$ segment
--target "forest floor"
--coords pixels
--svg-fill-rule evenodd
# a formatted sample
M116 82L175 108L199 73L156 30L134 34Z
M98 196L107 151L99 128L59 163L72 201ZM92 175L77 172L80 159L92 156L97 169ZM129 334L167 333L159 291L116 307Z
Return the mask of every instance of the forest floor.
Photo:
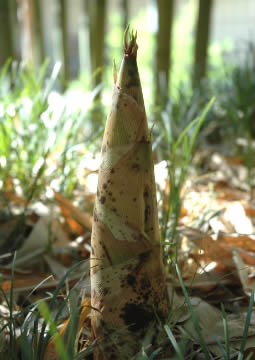
M241 158L225 156L214 149L207 149L198 153L194 160L200 163L200 171L192 170L186 181L182 190L183 201L178 226L178 256L176 260L184 283L179 281L174 267L170 264L166 265L168 287L174 310L171 320L176 338L180 340L182 336L189 334L193 344L200 344L199 333L194 332L192 320L183 295L183 284L186 289L196 314L204 341L213 358L225 358L224 349L227 341L230 355L236 352L244 345L246 349L245 358L253 359L255 351L255 315L249 311L249 299L255 287L255 188L247 184L250 175ZM98 161L94 160L89 168L85 169L79 188L73 195L73 200L67 199L47 186L47 194L38 201L27 204L26 199L16 191L15 179L9 179L8 187L1 192L0 205L1 222L0 220L1 274L1 322L4 330L1 334L2 351L9 330L10 302L14 308L11 312L12 321L17 337L23 332L28 307L45 299L54 297L54 292L65 275L74 266L68 277L63 282L58 294L59 299L66 298L71 288L76 297L80 296L83 308L79 315L78 332L84 348L90 329L89 311L90 287L89 271L90 239L92 223L92 214L95 196ZM154 166L158 190L169 194L170 189L165 170L166 165L164 161ZM64 315L57 324L61 327L60 333L63 337L69 320ZM47 359L54 359L55 345L50 341L47 347ZM247 312L250 317L248 336L243 341ZM164 255L171 250L171 246L164 249ZM228 324L228 339L226 342L226 324ZM51 309L53 314L57 313L56 306ZM13 249L18 249L14 258Z

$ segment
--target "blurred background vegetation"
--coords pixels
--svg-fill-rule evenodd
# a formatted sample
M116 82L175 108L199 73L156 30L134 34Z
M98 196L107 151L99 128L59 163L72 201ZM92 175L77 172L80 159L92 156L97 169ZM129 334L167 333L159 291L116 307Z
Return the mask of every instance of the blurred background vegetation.
M76 186L80 169L84 169L84 159L88 159L100 149L100 141L107 112L110 105L113 82L112 75L112 63L115 59L118 68L121 60L123 32L128 23L138 31L138 62L149 122L153 126L156 161L169 158L169 143L176 141L181 132L195 117L200 115L211 97L215 96L216 100L200 130L197 143L222 149L227 155L240 154L250 172L250 184L253 184L255 120L255 87L254 28L255 4L253 0L87 0L0 0L0 168L1 174L0 185L2 189L19 188L29 198L47 184L54 184L54 188L68 196ZM192 136L193 126L187 133Z
M255 186L255 30L255 0L0 0L0 265L13 263L11 270L10 300L13 292L14 266L33 269L44 274L31 282L28 299L34 291L37 302L37 290L45 280L45 274L52 274L64 284L74 262L89 258L89 244L102 138L107 114L111 105L113 82L112 68L114 59L119 69L123 53L123 34L128 24L138 32L138 64L149 124L152 133L160 227L165 264L169 267L169 274L176 274L173 268L183 241L180 267L193 285L193 273L197 272L197 262L201 261L202 276L209 259L223 264L227 272L233 273L232 248L244 243L245 237L241 237L239 243L229 242L229 252L225 251L219 236L219 247L207 234L238 232L249 235L254 227L246 225L245 211L255 214L254 192ZM43 339L45 327L41 330L38 313L30 333L30 317L26 318L22 332L24 353L31 352L31 359L42 352L50 337ZM244 222L243 227L224 225L230 220L222 219L222 227L212 226L211 219L220 217L223 212L222 196L216 193L227 184L226 199L247 199L252 204L245 208L241 203L228 215L237 226ZM179 225L184 225L201 232L189 235L202 241L210 239L205 258L200 258L202 246L198 245L193 253L194 245L186 245L188 237ZM10 320L7 324L10 330L10 354L16 354L16 336L12 306L15 301L9 300ZM210 293L206 277L204 296L221 302L223 291L214 292L214 284ZM230 280L233 314L239 306L232 296L232 288L240 289ZM250 292L250 275L245 279L242 271L241 281ZM251 259L254 248L248 242L246 247L242 245ZM60 284L52 296L51 310L60 291ZM18 291L26 288L27 281L14 287ZM183 200L191 189L187 207L183 207ZM57 262L52 262L42 254L53 255ZM0 326L0 347L3 342L1 337L6 326ZM2 280L7 272L0 272L0 284L4 290ZM242 190L242 194L231 192L234 187ZM189 254L195 254L193 262L187 261ZM63 308L62 304L57 311L56 322ZM21 307L27 304L27 297L23 298ZM239 259L238 270L245 268ZM38 354L32 345L38 343ZM218 195L219 202L216 208L214 202ZM30 276L25 272L21 280ZM77 267L78 279L82 272ZM14 252L18 249L17 261ZM23 309L17 316L24 315ZM210 276L213 281L219 277Z
M252 0L236 1L233 7L233 1L209 0L205 1L193 0L142 0L138 2L133 0L1 0L0 5L0 40L1 46L0 63L1 67L10 58L28 63L38 67L49 57L51 69L58 60L62 63L61 75L61 85L66 88L72 80L84 78L88 81L94 73L94 83L103 83L104 87L109 87L109 74L113 58L118 64L121 58L122 40L123 31L129 22L137 30L140 49L139 64L144 77L143 81L149 93L158 92L161 98L168 97L170 89L175 95L181 82L185 82L185 86L193 86L206 76L223 76L219 68L225 63L233 62L236 64L243 60L244 51L253 38L254 5Z

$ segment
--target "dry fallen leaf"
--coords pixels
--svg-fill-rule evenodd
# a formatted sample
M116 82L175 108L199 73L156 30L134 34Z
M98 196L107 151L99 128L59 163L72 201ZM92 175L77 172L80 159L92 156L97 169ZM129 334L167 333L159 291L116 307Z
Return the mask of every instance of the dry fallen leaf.
M92 224L92 216L84 212L75 206L73 205L71 201L65 198L60 194L54 191L54 194L63 215L66 221L70 228L75 234L80 235L84 234L87 230L91 230Z
M197 317L203 337L210 351L219 356L222 356L219 348L216 342L215 335L221 343L225 345L225 339L223 321L223 317L221 311L198 298L190 298L192 305ZM240 349L245 323L245 318L246 314L240 314L240 316L238 317L230 315L227 318L229 333L230 355ZM191 318L189 318L183 326L183 329L191 336L192 340L198 344L200 343L199 335L194 330L194 326ZM248 339L251 338L253 342L255 339L255 313L253 313L248 333ZM247 341L246 348L249 348L249 343Z
M91 309L91 302L89 298L82 300L82 307L79 319L79 322L77 332L77 340L86 320L90 313ZM59 358L55 345L54 337L53 336L49 342L44 355L44 360L59 360ZM66 321L65 319L63 326L59 331L60 335L64 339L65 334L70 320L68 318ZM68 339L67 342L68 344Z

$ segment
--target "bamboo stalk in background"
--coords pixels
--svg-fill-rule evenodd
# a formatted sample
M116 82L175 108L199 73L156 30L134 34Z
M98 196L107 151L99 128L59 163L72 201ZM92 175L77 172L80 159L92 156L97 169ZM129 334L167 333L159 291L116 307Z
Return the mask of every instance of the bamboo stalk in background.
M68 16L67 7L67 0L59 0L59 9L60 13L59 17L60 21L60 26L62 39L62 54L63 68L62 72L63 76L63 84L64 90L67 86L67 83L69 79L69 74L68 53L68 39L67 18L67 14Z
M165 106L168 97L169 87L169 76L171 68L171 57L172 37L172 33L174 14L174 0L157 0L158 16L158 28L156 44L157 49L156 58L156 86L155 103L161 105Z
M40 4L39 0L20 0L21 10L21 28L22 34L21 38L22 42L21 47L22 59L29 63L34 64L32 65L40 66L44 54L43 47L43 40L41 19L40 12Z
M44 40L43 37L43 29L41 11L41 1L39 0L34 0L34 25L36 42L37 54L37 60L40 65L42 64L45 58Z
M203 0L199 0L198 18L197 21L195 43L194 63L193 76L193 87L198 86L202 79L206 76L207 64L207 55L209 39L210 31L210 24L213 0L209 0L205 1Z
M91 58L92 70L94 74L94 86L96 86L102 82L102 67L104 63L104 45L105 33L106 11L106 0L96 0L89 2L90 27L90 48Z
M95 206L91 245L92 249L91 262L91 298L93 310L92 315L92 326L98 346L94 359L129 359L140 350L145 334L149 343L157 346L158 324L166 319L168 312L168 300L161 254L154 174L150 133L148 129L142 92L136 60L137 50L136 36L132 32L128 41L128 29L124 36L124 56L119 73L114 86L112 104L106 124L102 147L96 202Z
M89 18L89 5L88 0L83 0L81 4L80 14L79 25L78 36L79 46L80 74L86 74L87 76L91 76L91 61L89 47L90 47L90 43Z
M10 34L11 40L10 44L12 48L12 55L13 59L19 60L21 59L20 48L20 27L17 14L18 14L18 5L16 0L9 0L8 3L10 15Z
M122 18L123 28L126 29L128 25L129 17L129 4L128 0L122 0L121 3L122 14Z
M13 57L14 56L13 49L12 35L11 23L10 8L10 4L5 0L0 0L0 67L2 67L9 57Z
M90 37L89 35L90 44L91 68L93 76L92 80L92 84L93 88L102 85L102 71L104 63L105 35L105 31L107 8L107 0L94 0L88 2L89 8L89 21ZM91 112L91 118L94 125L97 126L102 124L102 113L103 115L102 107L100 101L101 91L98 91L97 96L96 94L94 105Z

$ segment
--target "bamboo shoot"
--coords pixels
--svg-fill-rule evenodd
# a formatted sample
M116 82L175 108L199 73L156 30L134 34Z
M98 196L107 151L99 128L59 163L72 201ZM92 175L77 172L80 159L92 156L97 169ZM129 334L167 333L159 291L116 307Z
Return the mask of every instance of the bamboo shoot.
M137 51L136 34L128 32L128 27L124 36L124 56L113 92L112 106L107 119L101 153L101 163L100 167L92 233L91 248L91 298L93 310L92 315L92 326L98 347L93 359L131 359L141 348L144 337L150 333L151 337L149 343L155 346L159 346L156 337L156 326L167 318L168 310L168 300L161 254L154 174L150 133L148 129L143 97L136 60Z

